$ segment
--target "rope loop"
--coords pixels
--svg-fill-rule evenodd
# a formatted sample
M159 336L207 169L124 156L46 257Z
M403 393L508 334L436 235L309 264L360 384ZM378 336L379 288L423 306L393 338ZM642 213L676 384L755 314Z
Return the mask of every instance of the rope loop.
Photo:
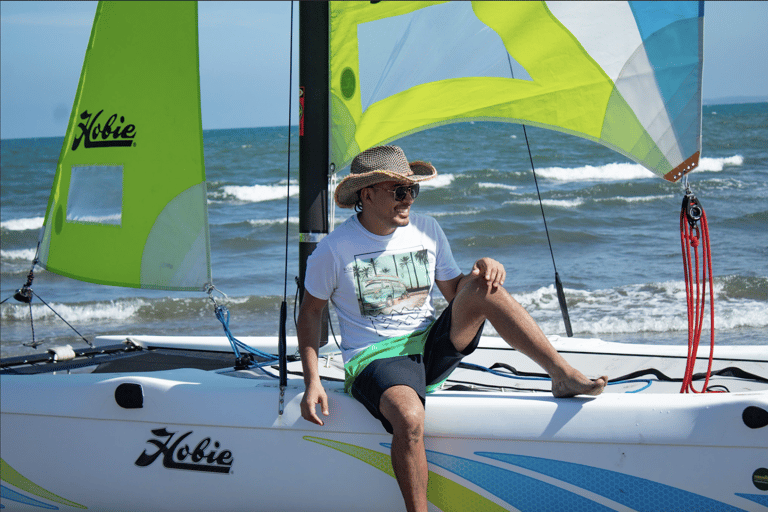
M711 392L708 387L712 369L715 334L714 323L714 293L710 239L705 211L696 197L686 187L686 194L683 200L680 216L681 241L685 282L688 319L688 350L686 366L681 393L698 393ZM707 295L707 285L709 285L710 307L710 351L707 371L702 391L697 391L693 386L693 374L703 327Z
M262 361L255 364L258 367L275 364L277 358L273 355L247 345L234 337L229 327L230 317L230 312L225 306L216 304L214 308L215 315L222 325L224 332L232 347L236 360L236 369L247 369L254 365L254 356L261 357ZM248 353L246 354L241 354L240 349ZM210 300L214 300L212 296Z

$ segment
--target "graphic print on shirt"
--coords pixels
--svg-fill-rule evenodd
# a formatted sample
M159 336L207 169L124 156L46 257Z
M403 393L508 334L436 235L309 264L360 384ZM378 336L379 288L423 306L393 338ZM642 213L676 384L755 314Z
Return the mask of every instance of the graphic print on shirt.
M420 247L395 253L390 252L356 255L354 263L351 268L354 277L355 289L361 314L365 317L377 317L407 314L421 309L427 301L432 284L429 269L429 259L427 250Z

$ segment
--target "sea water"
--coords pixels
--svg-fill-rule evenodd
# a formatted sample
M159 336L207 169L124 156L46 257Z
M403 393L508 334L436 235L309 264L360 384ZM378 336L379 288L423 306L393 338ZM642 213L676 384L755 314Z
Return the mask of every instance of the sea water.
M466 274L478 257L491 256L506 265L506 286L548 334L566 334L555 291L553 258L563 283L574 335L630 343L687 344L687 319L678 216L685 188L662 180L621 155L598 144L554 131L526 128L542 201L540 206L522 125L477 122L448 125L396 140L410 158L431 161L439 171L438 178L426 183L412 209L436 217L447 234L456 260ZM223 335L212 304L204 293L177 293L98 286L62 277L37 267L32 288L58 315L35 297L31 308L10 298L25 281L33 259L63 138L3 139L1 148L0 255L1 284L0 327L2 357L43 350L57 344L85 345L59 315L88 340L99 334ZM214 295L231 313L230 326L235 336L278 334L279 308L284 295L293 311L298 270L298 137L295 127L290 134L291 168L288 174L289 129L284 127L204 131L213 282L226 296ZM767 103L704 107L702 160L690 179L690 188L704 207L709 224L715 280L715 328L717 344L764 344L768 349L768 108ZM337 225L352 211L337 208L332 217ZM38 349L21 346L32 339L32 326ZM551 255L542 215L542 206L553 250ZM289 313L288 334L296 333Z

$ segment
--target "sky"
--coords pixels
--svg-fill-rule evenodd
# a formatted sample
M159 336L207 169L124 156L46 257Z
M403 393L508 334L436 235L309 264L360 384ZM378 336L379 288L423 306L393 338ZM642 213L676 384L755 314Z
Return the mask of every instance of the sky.
M204 129L212 129L286 125L288 118L289 82L290 2L200 1L199 6L199 31L202 121ZM10 1L4 0L0 2L0 135L1 139L64 136L75 95L97 2ZM734 97L768 100L768 1L709 1L705 3L704 103L731 102ZM298 88L298 3L294 3L294 27L293 90ZM297 107L294 94L292 124L297 124Z

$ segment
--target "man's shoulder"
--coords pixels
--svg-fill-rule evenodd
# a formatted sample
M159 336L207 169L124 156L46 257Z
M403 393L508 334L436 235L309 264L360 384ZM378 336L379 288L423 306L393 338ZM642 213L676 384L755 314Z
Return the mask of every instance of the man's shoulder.
M352 235L359 230L359 221L357 221L356 215L352 215L344 221L333 229L324 239L332 239L342 237L347 237Z

